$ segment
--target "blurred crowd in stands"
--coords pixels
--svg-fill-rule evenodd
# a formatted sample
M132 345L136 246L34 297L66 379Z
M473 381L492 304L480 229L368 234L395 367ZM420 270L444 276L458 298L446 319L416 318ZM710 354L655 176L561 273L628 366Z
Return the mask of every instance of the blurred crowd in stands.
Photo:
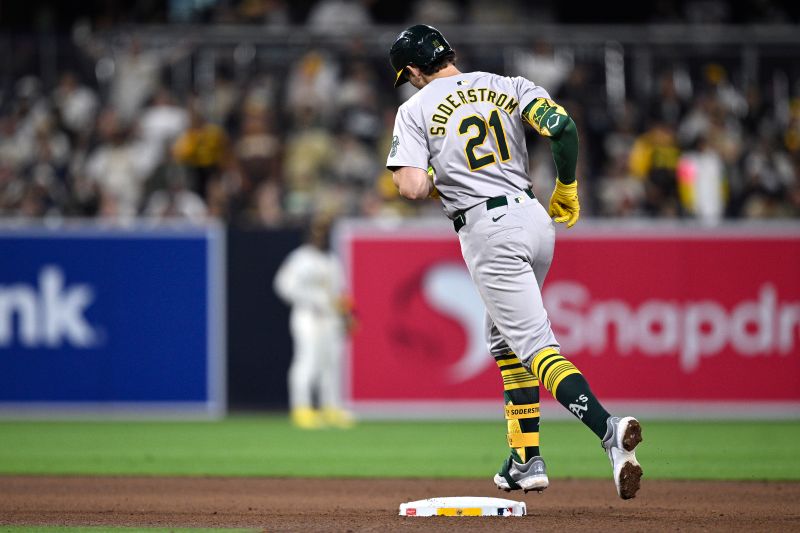
M394 74L387 63L361 53L357 40L343 50L310 49L282 71L257 70L242 81L220 64L213 76L213 89L204 94L175 94L165 74L170 64L191 53L191 48L150 49L134 36L114 51L83 46L81 53L96 62L95 74L108 80L105 84L65 69L52 87L31 74L15 79L0 99L0 217L102 217L122 220L137 216L201 220L212 217L239 224L278 227L299 222L318 212L367 217L403 217L439 211L438 202L410 203L400 198L385 167L396 107L414 91L407 84L401 92L392 89ZM603 75L540 41L509 54L505 74L526 76L549 91L575 118L582 138L579 171L583 214L600 217L696 218L712 223L727 218L800 218L800 79L789 79L786 102L775 102L773 88L763 82L739 87L724 66L711 61L692 71L673 65L661 66L648 94L609 104ZM530 170L537 196L549 198L555 172L547 141L530 132ZM321 2L311 14L310 25L370 23L363 2ZM282 1L239 3L238 17L252 9L252 17L281 16ZM468 49L458 62L462 70L488 70L494 66L471 61ZM450 12L444 0L439 9L422 20L438 20ZM457 37L450 40L459 51Z

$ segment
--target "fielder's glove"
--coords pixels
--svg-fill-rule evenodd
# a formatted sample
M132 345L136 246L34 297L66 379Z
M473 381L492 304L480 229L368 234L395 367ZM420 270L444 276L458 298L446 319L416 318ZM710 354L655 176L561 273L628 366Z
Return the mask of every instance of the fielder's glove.
M342 318L344 324L345 330L348 334L352 334L357 329L358 324L352 299L345 295L342 295L335 303L337 310Z
M554 218L555 223L567 223L567 227L571 228L579 219L580 208L577 191L577 180L565 185L556 178L556 184L549 203L549 215Z

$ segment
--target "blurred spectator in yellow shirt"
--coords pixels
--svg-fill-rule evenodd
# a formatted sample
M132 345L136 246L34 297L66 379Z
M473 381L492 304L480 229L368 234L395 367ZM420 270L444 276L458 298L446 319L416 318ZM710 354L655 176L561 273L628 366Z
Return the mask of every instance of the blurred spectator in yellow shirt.
M635 140L629 156L629 167L632 174L645 182L645 188L646 194L644 206L645 211L648 215L673 217L679 214L678 194L677 189L676 170L681 152L677 144L674 130L663 122L656 122Z
M190 107L190 126L175 142L172 149L173 155L178 162L188 167L193 178L193 189L206 200L208 196L210 182L219 180L221 171L229 161L229 142L227 134L220 126L206 121L198 109L196 103Z

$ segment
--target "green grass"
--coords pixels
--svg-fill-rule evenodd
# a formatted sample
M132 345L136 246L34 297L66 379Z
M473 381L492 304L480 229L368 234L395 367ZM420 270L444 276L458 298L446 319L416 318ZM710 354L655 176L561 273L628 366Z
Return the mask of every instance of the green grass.
M85 474L273 476L422 477L484 477L496 470L507 452L504 422L363 422L351 430L300 431L292 428L283 416L238 416L219 422L46 422L40 421L0 422L0 474ZM644 420L644 442L637 453L648 478L693 479L800 480L800 422L668 422ZM576 420L545 422L542 427L542 450L552 477L608 477L610 467L597 439Z

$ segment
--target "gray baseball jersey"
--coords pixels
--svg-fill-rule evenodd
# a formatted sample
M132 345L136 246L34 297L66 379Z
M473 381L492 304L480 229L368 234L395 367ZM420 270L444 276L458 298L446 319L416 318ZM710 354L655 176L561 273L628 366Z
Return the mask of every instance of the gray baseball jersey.
M536 98L549 98L548 92L523 77L512 78L484 72L472 72L433 80L400 107L397 114L391 148L387 161L387 168L410 166L427 170L431 165L435 172L435 186L439 190L446 213L452 218L455 211L467 209L489 198L522 190L530 186L522 110Z
M511 78L483 72L474 72L434 79L399 108L387 166L392 169L407 166L427 169L430 164L435 170L435 184L440 193L446 212L451 218L457 210L467 210L466 222L458 234L465 263L486 307L486 331L488 348L492 355L501 355L513 350L527 364L535 354L546 347L559 347L542 301L541 288L553 258L555 235L554 224L539 202L522 191L530 186L522 112L535 98L549 98L548 92L523 78ZM498 196L506 196L506 205L488 209L485 200Z

